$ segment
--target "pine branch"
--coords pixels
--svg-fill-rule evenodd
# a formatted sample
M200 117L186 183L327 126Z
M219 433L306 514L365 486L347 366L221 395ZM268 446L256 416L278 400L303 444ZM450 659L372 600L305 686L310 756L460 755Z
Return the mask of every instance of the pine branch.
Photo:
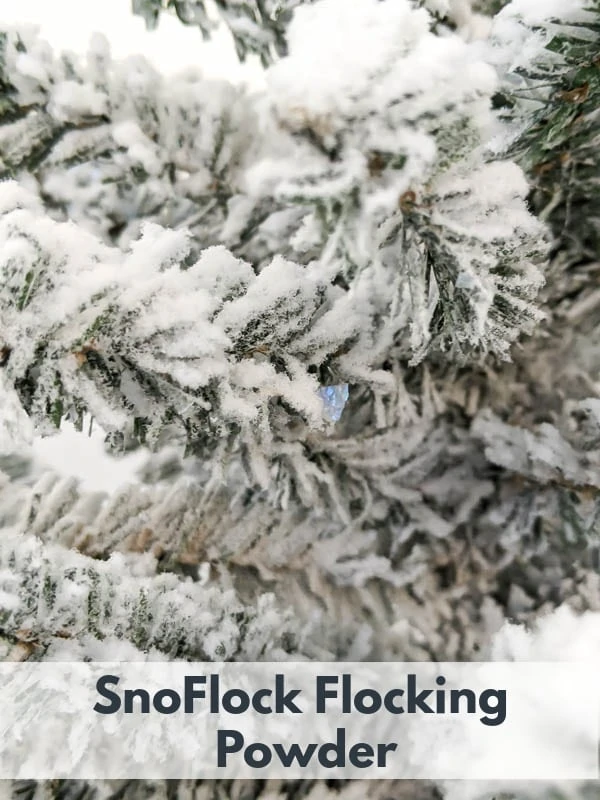
M287 54L286 30L295 8L306 0L216 0L216 7L222 20L227 26L232 34L238 56L243 62L249 54L257 54L266 67L275 57ZM157 26L160 14L167 11L173 11L182 23L199 27L204 39L209 36L217 25L208 12L207 3L203 0L132 0L131 4L133 12L143 17L150 31Z
M563 432L548 423L539 426L536 432L503 423L491 413L482 413L474 420L473 433L484 442L486 458L522 479L515 480L511 491L505 491L500 507L494 512L504 529L501 535L510 538L518 534L521 539L527 535L533 538L541 534L541 546L546 547L554 540L566 559L573 547L598 551L600 543L600 403L594 398L572 404L563 425Z
M333 441L322 449L338 461L337 470L320 461L321 481L332 490L339 475L339 485L330 500L316 496L313 509L304 509L275 482L269 492L255 493L230 471L225 485L217 485L190 464L188 476L149 487L130 487L111 498L80 492L73 481L45 475L36 484L7 482L0 492L0 525L16 533L33 532L50 544L56 542L104 558L114 552L151 553L158 569L199 577L210 563L211 579L260 595L265 585L308 626L302 650L313 657L389 657L390 652L412 658L470 658L486 639L489 622L500 615L526 620L561 597L579 608L597 608L599 491L566 488L547 475L550 466L548 442L552 442L556 464L564 464L561 447L586 470L597 456L594 420L583 404L572 412L580 427L570 445L546 425L541 440L484 416L476 418L470 442L459 429L443 431L438 420L434 433L404 445L411 457L402 461L400 440L408 438L405 430L374 436L371 441ZM329 511L337 500L359 515L350 522L335 518ZM411 628L384 633L386 625L395 625L389 610L411 621ZM370 611L363 617L356 609L357 597ZM356 488L370 503L360 511ZM502 470L481 461L482 443L490 461ZM519 455L519 434L527 450Z
M232 592L182 580L171 574L158 575L144 574L152 563L116 555L106 562L99 562L55 545L45 545L31 536L13 535L5 531L0 540L0 590L2 594L0 629L3 634L25 644L34 657L50 656L57 648L74 659L109 657L99 642L111 647L126 653L161 653L169 657L196 660L279 660L291 645L291 620L274 606L272 596L262 595L253 606L243 605Z
M317 262L307 268L276 258L258 274L221 248L207 249L196 263L189 266L190 243L187 234L149 226L128 253L106 247L75 226L53 222L43 214L35 198L8 182L0 186L1 206L0 239L3 243L1 270L2 346L10 353L2 370L40 431L49 432L65 415L79 421L86 410L113 436L132 436L155 447L166 439L183 436L191 451L208 455L230 436L256 454L259 441L269 462L269 443L288 436L293 417L302 425L296 438L306 438L306 432L328 427L315 376L319 369L348 382L374 381L389 392L394 387L390 374L377 369L411 355L411 350L395 343L412 328L413 357L422 355L423 341L431 339L428 323L410 301L410 283L403 287L396 260L364 268L345 291L334 285ZM449 321L455 338L473 345L493 337L502 344L517 333L514 314L520 308L525 317L537 316L523 300L511 307L501 291L496 309L483 316L475 304L463 330L457 313ZM497 283L508 288L514 303L528 284L520 278L507 276ZM389 282L396 282L396 292L390 296Z
M132 780L74 781L58 780L50 782L15 781L11 800L75 800L226 800L314 800L363 800L367 796L372 800L386 800L391 790L396 800L441 800L441 794L435 786L426 781L358 780L345 781L305 780L223 780L193 780L184 779L167 781L151 780Z
M202 246L217 243L226 216L227 202L233 194L240 161L253 135L254 120L241 91L224 82L205 80L191 71L179 81L166 80L141 57L121 62L110 59L108 43L100 35L93 38L85 61L66 55L55 57L48 45L27 29L0 33L0 85L3 89L0 110L0 177L23 179L36 188L48 211L57 219L73 219L111 243L127 244L137 237L144 219L175 228L194 218L202 219Z
M410 561L414 543L449 537L457 533L493 488L474 447L460 431L416 420L412 433L391 430L355 440L314 441L310 460L297 448L287 447L278 464L278 473L268 488L256 495L236 461L216 481L209 462L188 466L188 473L173 482L129 487L107 498L78 491L75 480L44 474L36 483L22 482L19 489L9 480L0 490L0 525L103 558L116 551L149 551L159 558L161 568L182 571L209 561L223 570L250 567L269 580L323 561L321 571L340 585L364 586L373 578L398 586L408 584L425 565ZM378 544L378 538L388 540L385 549Z
M259 432L268 419L271 400L282 398L305 415L314 428L324 424L316 382L308 373L319 325L308 330L316 311L323 305L326 287L315 273L277 259L257 277L251 269L222 249L207 250L199 262L185 270L180 267L191 249L186 234L150 227L128 254L106 248L73 225L54 223L42 215L33 198L7 182L0 187L7 212L2 219L3 258L2 317L3 346L11 352L3 371L16 387L24 407L42 429L58 424L66 412L78 419L87 408L110 433L135 433L140 440L156 442L162 430L177 424L191 445L215 447L226 426ZM354 325L326 345L326 354L357 333Z
M600 6L596 0L582 0L567 7L558 19L539 18L535 34L529 29L536 11L523 5L520 14L529 15L525 23L509 3L496 21L496 45L503 46L502 37L520 28L530 40L524 51L529 57L526 61L515 55L502 90L506 107L503 115L518 122L519 132L509 152L526 170L533 184L532 199L536 209L549 224L555 237L554 250L563 269L595 259L600 245L600 194L597 188L597 177L600 171L598 139L598 108L600 104L600 64L597 57L600 32ZM556 275L550 287L555 302L565 296L572 300L573 273L564 276Z
M282 155L269 161L265 142L242 177L248 188L229 200L225 227L215 236L214 219L197 219L193 237L202 243L226 239L235 254L244 253L265 285L274 270L271 252L282 252L302 264L319 258L320 270L313 268L312 300L298 324L312 329L299 340L296 365L290 361L289 333L277 332L280 352L272 352L273 332L262 335L259 323L254 336L240 331L241 341L234 346L236 359L263 357L272 364L261 368L263 378L280 383L274 394L297 406L299 382L286 394L290 372L318 373L322 382L373 380L375 369L393 361L415 363L427 356L466 360L488 351L508 359L510 345L523 331L531 332L541 317L533 302L542 278L535 264L542 258L542 229L526 211L523 199L527 188L517 169L506 163L475 165L471 153L489 113L490 76L459 38L449 44L430 33L428 16L407 6L377 5L381 30L393 24L401 37L383 52L374 72L369 69L348 109L310 110L311 98L291 76L303 75L305 54L301 46L273 75L280 122L270 119L269 146ZM45 376L42 396L30 379L39 372L22 363L16 372L14 346L5 336L3 352L11 354L7 370L18 377L22 401L39 424L44 417L59 421L65 412L79 419L84 408L91 408L110 432L122 429L123 412L133 419L133 433L140 439L155 439L173 418L199 452L225 430L215 417L214 386L191 393L175 375L174 364L166 367L147 355L142 367L137 354L97 350L97 333L105 334L115 321L109 316L92 318L67 346L81 368L76 377L94 373L95 398L63 397L66 385L74 382L60 371ZM63 81L19 78L19 93L43 98L47 114L82 113L68 104L78 100L112 109L116 88L76 92ZM154 163L152 144L160 134L154 106L141 103L147 87L137 93L125 92L121 114L133 108L145 130L118 125L109 135L126 144L133 157ZM411 86L396 85L418 55L421 39L439 50L440 66L423 76L423 87L413 95ZM125 374L127 384L154 398L174 393L178 399L153 408L153 419L126 390L113 402L109 396ZM97 211L103 219L114 219L114 200L81 204L76 191L70 213L87 227ZM19 46L33 56L38 45L27 45L9 37L7 76L19 73ZM300 413L313 429L319 424L317 407L305 392ZM93 87L107 56L97 53L82 75ZM51 184L42 177L44 201L71 171L58 169ZM266 414L238 406L234 414L237 426ZM373 126L373 97L388 104L380 126ZM309 103L298 131L289 102ZM198 256L198 245L191 241L180 262L186 268ZM361 8L348 36L364 36ZM28 269L22 277L22 303L29 298ZM128 187L122 174L114 184L118 198ZM315 24L332 26L337 18L317 16ZM155 183L146 179L142 185L158 200ZM339 135L338 154L331 152L329 140ZM136 342L133 349L154 347L146 340ZM415 28L408 36L402 32L408 19ZM453 81L466 70L471 82ZM447 85L438 85L441 74L449 76ZM224 402L217 389L217 407ZM390 382L384 373L377 380Z

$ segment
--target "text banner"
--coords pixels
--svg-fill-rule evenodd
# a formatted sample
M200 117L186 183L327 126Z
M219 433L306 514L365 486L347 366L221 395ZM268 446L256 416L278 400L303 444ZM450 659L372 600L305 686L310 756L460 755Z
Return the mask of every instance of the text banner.
M52 779L301 778L384 778L488 780L541 780L598 779L599 674L594 665L579 663L253 663L199 664L176 662L96 663L47 663L4 663L0 665L0 778Z

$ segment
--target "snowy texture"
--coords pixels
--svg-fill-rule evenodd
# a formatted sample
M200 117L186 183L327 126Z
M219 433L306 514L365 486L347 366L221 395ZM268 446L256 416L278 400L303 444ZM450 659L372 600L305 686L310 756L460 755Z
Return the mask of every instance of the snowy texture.
M302 416L309 428L320 429L324 423L313 372L324 366L349 380L364 381L391 354L395 334L404 327L412 328L413 351L424 347L430 338L422 313L414 318L410 284L403 286L400 274L392 298L384 293L385 265L366 266L345 293L331 284L318 261L305 268L277 257L258 274L223 248L206 249L198 260L190 264L191 244L186 232L165 230L149 223L127 253L105 246L72 224L54 222L44 215L37 198L8 181L0 187L3 290L0 299L4 322L2 345L8 355L4 372L20 394L22 404L44 432L58 425L65 414L76 420L88 410L108 433L137 437L155 446L170 429L184 436L191 449L212 451L229 430L236 430L251 449L256 440L266 446L277 433L270 416L275 399ZM515 294L513 309L498 316L489 310L500 287L528 291L526 279L489 279L487 285L473 272L468 252L461 262L449 264L456 269L469 327L462 332L454 326L453 333L460 343L474 345L492 335L504 346L519 310L535 320L536 314ZM486 237L502 235L502 231L486 222ZM379 380L389 388L393 385L384 372Z
M0 634L5 658L285 658L428 661L558 657L570 645L582 658L596 649L600 600L600 293L598 289L598 130L597 5L514 0L485 24L463 0L322 0L284 3L221 0L217 8L232 30L240 53L258 52L268 66L265 90L254 95L191 71L167 82L141 58L114 62L101 38L93 40L87 59L56 55L30 31L8 30L0 42L0 366L2 405L0 432ZM144 441L154 451L135 482L107 496L31 461L18 441L93 417L107 433L107 446L128 452ZM239 798L334 800L390 796L375 782L369 785L246 786ZM192 0L171 5L183 21L210 33L209 5ZM237 798L238 787L175 786L181 796ZM489 787L441 787L450 800L489 797ZM437 788L395 787L394 796L433 800ZM153 24L166 3L138 0L135 7ZM174 789L149 782L147 796L172 798ZM137 797L138 787L101 787L101 793ZM518 799L530 796L531 787L510 787ZM90 785L67 788L88 798Z
M199 261L183 270L179 267L191 250L186 234L149 226L128 253L107 248L71 224L58 224L40 215L35 199L9 182L0 186L5 214L3 218L3 345L10 354L4 372L20 389L25 408L42 426L51 408L50 420L58 425L63 414L89 410L108 432L129 432L130 422L122 404L133 412L132 424L144 427L143 434L154 441L164 426L180 422L191 442L218 424L258 425L271 399L280 395L318 427L322 423L316 383L301 365L302 352L311 353L300 335L322 303L323 286L315 273L277 259L257 277L249 267L222 249L206 250ZM258 322L264 314L280 318L288 333L279 328L277 342ZM280 351L283 362L277 371L269 358L271 346ZM151 404L144 391L152 386L156 397Z
M240 91L188 75L172 90L142 60L113 65L102 42L94 42L87 64L52 62L42 44L24 35L9 34L5 47L6 74L14 87L3 131L7 144L6 175L15 175L42 194L53 218L68 218L124 248L136 240L144 220L191 230L196 256L203 245L223 244L261 271L277 253L304 265L319 260L322 279L346 288L361 306L368 295L368 314L385 321L386 342L368 341L372 362L384 360L389 347L403 344L397 354L419 361L431 351L463 359L472 351L492 351L507 359L509 345L521 331L531 332L541 315L533 302L543 280L539 267L545 254L544 229L525 209L526 183L518 169L506 160L486 165L477 151L485 139L495 81L494 73L457 35L435 36L426 12L404 2L358 2L341 31L337 32L337 7L328 1L300 9L291 26L294 47L268 74L271 90L252 108ZM85 114L73 98L72 120L64 118L72 71L87 88L89 106L96 108L100 91L108 105L109 113ZM315 69L329 76L316 93L309 80ZM387 46L373 49L367 45L372 37L382 38ZM331 314L318 336L331 338ZM337 378L350 378L350 355ZM371 54L366 62L347 56L358 51ZM329 53L326 45L339 39L340 53ZM23 152L24 132L37 143ZM67 81L58 107L53 93ZM41 110L28 114L32 96ZM311 42L308 53L302 49L303 33Z
M589 611L581 615L576 615L567 607L563 606L552 614L538 620L533 629L528 631L521 626L506 624L494 638L492 656L495 661L557 661L566 660L592 663L597 662L600 657L600 614Z
M502 88L507 102L503 115L510 122L512 129L512 154L532 175L533 188L532 197L533 206L550 225L561 257L556 260L557 279L551 297L554 302L570 303L576 296L580 306L589 300L594 284L586 284L587 275L568 274L560 277L560 272L596 260L600 242L600 206L598 201L597 182L600 165L598 142L598 109L600 102L600 78L596 63L600 40L597 23L600 7L597 2L578 0L562 3L539 4L528 0L510 4L497 17L489 51L490 57L498 59L500 68L505 75Z
M414 318L407 331L415 360L422 358L429 349L441 349L460 356L480 347L506 355L516 318L527 331L540 316L531 303L543 279L535 265L543 258L543 229L525 209L526 182L517 167L505 162L478 164L477 153L491 119L490 98L496 86L494 72L457 36L435 36L427 12L404 2L359 1L348 6L337 0L325 0L299 8L289 28L290 55L268 70L270 97L280 122L297 140L292 157L286 148L279 159L261 160L247 171L248 192L258 194L269 191L302 209L299 228L291 241L298 259L307 253L319 258L325 267L348 276L359 274L376 257L380 269L400 276L398 312L406 308ZM498 307L510 312L509 323ZM446 300L453 306L451 322ZM377 40L377 49L366 43Z
M45 547L33 537L12 536L6 531L0 544L0 590L2 598L1 623L4 634L13 634L35 654L36 650L52 657L55 648L60 649L62 659L83 660L88 647L93 653L94 641L112 637L129 642L142 652L157 651L169 656L197 660L278 660L286 655L280 641L291 641L290 619L275 608L269 595L258 598L255 606L246 609L231 591L225 592L180 579L173 575L152 576L148 569L150 559L127 559L116 555L104 564L54 546ZM110 656L119 658L118 650Z
M517 0L512 0L494 19L490 35L491 54L490 59L499 69L501 76L518 74L519 70L543 63L557 67L562 60L548 46L555 35L568 29L570 34L577 36L586 33L575 30L578 24L595 22L591 5L585 0Z

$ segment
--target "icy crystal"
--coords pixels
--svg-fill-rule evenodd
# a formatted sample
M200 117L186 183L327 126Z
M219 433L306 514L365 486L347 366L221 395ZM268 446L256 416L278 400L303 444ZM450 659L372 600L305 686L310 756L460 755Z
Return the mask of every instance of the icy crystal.
M323 401L324 407L324 414L330 421L335 422L339 421L349 396L349 389L348 384L340 384L338 385L322 386L319 390L319 395Z

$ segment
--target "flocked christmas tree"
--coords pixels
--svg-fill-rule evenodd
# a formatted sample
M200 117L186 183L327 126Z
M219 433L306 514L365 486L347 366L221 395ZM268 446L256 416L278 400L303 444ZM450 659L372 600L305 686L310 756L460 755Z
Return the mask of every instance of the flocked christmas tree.
M600 292L598 288L600 80L598 0L522 1L483 4L475 13L467 2L400 0L217 0L240 57L256 52L267 68L265 91L255 94L191 71L168 83L144 60L112 61L106 41L94 38L86 60L56 54L30 30L5 30L0 37L0 528L0 628L4 658L98 660L163 657L198 660L454 660L531 657L549 626L567 636L580 629L600 651ZM113 453L143 445L153 452L138 482L106 497L28 462L21 440L30 430L50 436L66 421L101 425ZM133 5L152 27L168 9L209 36L214 23L203 0L136 0ZM268 788L276 797L384 797L391 789L384 783L326 785L309 782ZM66 796L173 796L163 784L116 786L63 783L51 790ZM264 785L205 784L195 789L207 797L259 797ZM511 638L509 621L541 626L525 654ZM431 798L457 787L397 786L398 796ZM18 783L13 791L32 797L45 787ZM181 783L175 794L185 798L193 787ZM540 645L539 658L561 658Z

